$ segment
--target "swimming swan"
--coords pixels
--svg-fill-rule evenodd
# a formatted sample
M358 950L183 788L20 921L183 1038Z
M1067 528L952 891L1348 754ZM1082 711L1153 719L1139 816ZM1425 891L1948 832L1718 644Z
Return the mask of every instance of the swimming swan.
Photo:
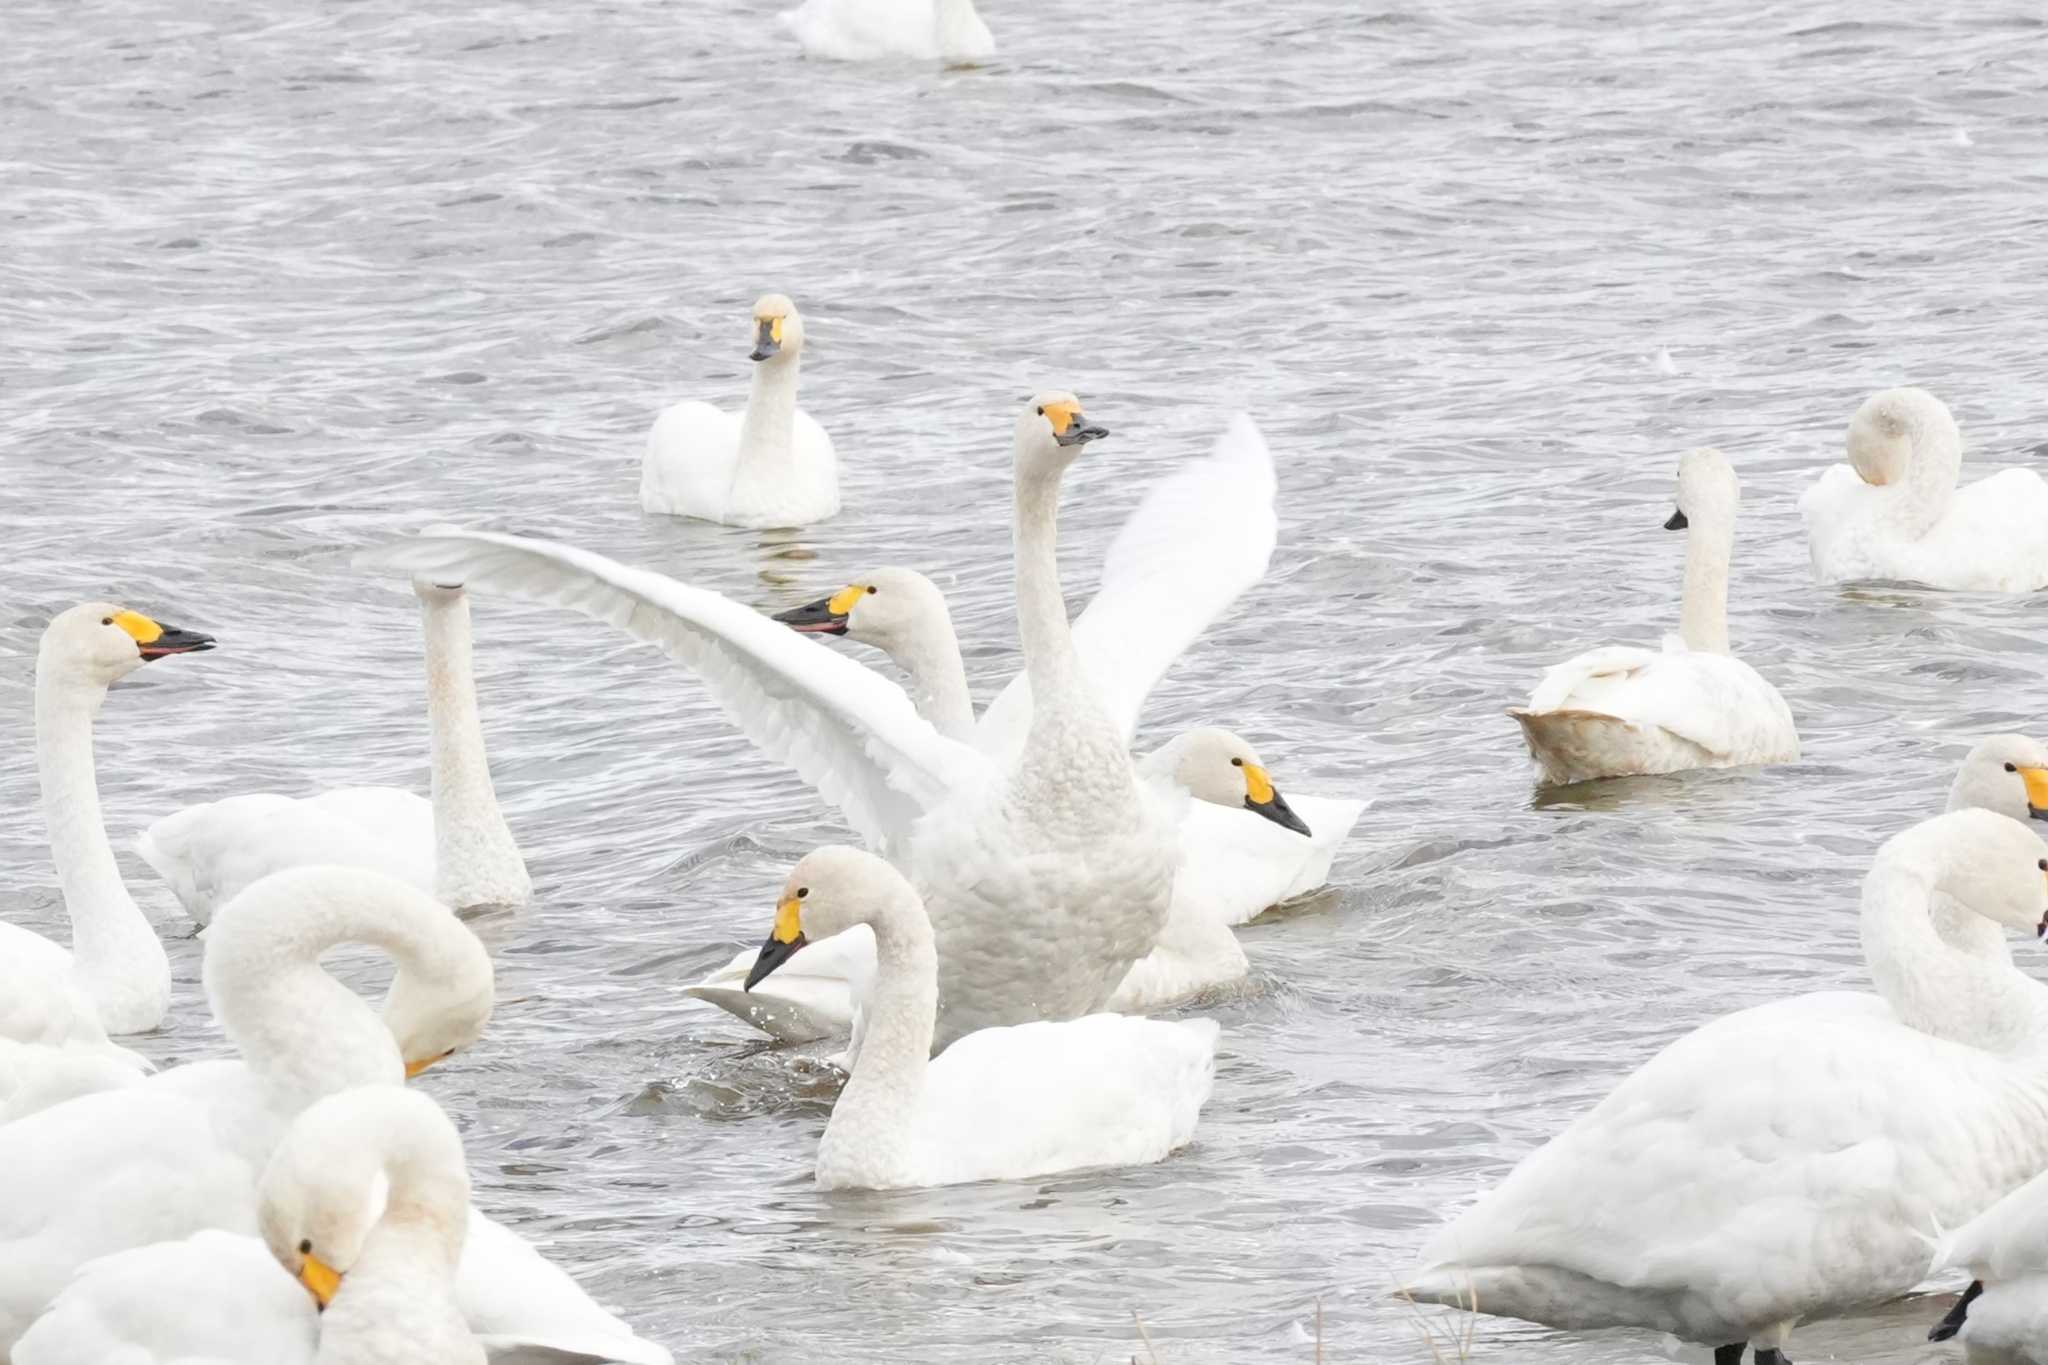
M167 955L155 931L124 885L105 827L97 793L92 728L110 685L154 659L213 648L211 637L162 625L145 616L108 603L86 603L56 615L42 633L37 655L35 694L36 754L44 817L73 939L71 950L17 925L0 923L0 1123L55 1102L132 1079L148 1068L141 1058L108 1042L108 1034L142 1033L160 1025L168 1008L171 981Z
M744 415L737 417L696 399L680 402L661 412L649 435L642 466L641 505L646 512L694 517L741 527L800 527L836 516L840 506L836 458L831 440L821 426L797 407L798 372L805 338L803 319L787 296L770 293L755 303L750 334L756 366Z
M1991 735L1973 746L1959 767L1945 808L1949 811L1977 808L1992 810L2024 823L2030 820L2048 820L2048 747L2022 734ZM1978 915L1944 895L1936 895L1932 912L1935 928L1948 945L1988 960L2011 962L2010 943L2002 927ZM2004 1012L1996 1010L1984 1023L1989 1032L1980 1035L1966 1029L1952 1029L1950 1036L1963 1042L1994 1036ZM2048 986L2043 986L2043 1001L2048 1005Z
M1947 406L1925 390L1907 387L1881 391L1865 401L1851 419L1847 439L1848 463L1830 466L1799 499L1816 576L1824 584L1888 579L1942 589L2018 593L2048 587L2048 484L2032 469L2006 469L1959 490L1962 453L1961 435Z
M819 1187L888 1189L1016 1179L1084 1168L1154 1163L1190 1141L1212 1084L1217 1025L1212 1021L1162 1022L1111 1014L987 1029L968 1034L935 1060L930 1057L937 999L934 929L915 890L890 864L859 850L828 845L805 856L790 874L748 984L757 984L815 939L827 940L858 924L868 926L878 947L878 964L864 1042L819 1143L814 1176Z
M808 56L832 60L855 61L895 58L944 61L956 65L974 64L993 57L996 49L992 35L970 0L805 0L798 8L781 13L779 23L796 37Z
M1726 616L1728 576L1740 482L1718 450L1697 448L1680 459L1678 508L1665 527L1688 530L1680 635L1665 637L1662 650L1610 645L1577 656L1546 671L1525 708L1511 708L1546 782L1564 784L1616 776L1794 761L1800 756L1797 733L1788 708L1777 690L1729 652Z
M486 757L473 674L471 612L463 588L420 581L412 586L421 603L432 748L430 802L408 788L341 787L303 798L255 792L183 809L155 821L137 840L137 851L171 887L192 918L204 926L216 910L250 884L281 868L317 864L367 868L408 882L454 909L526 903L532 886L523 858L499 808Z
M1015 540L1020 633L1035 700L1021 755L1002 763L939 734L889 681L754 611L710 593L567 546L490 533L425 535L362 554L362 563L416 573L463 575L469 583L576 609L662 647L693 670L734 720L767 754L790 764L840 810L867 843L909 871L925 899L939 947L941 1045L984 1026L1087 1015L1106 1002L1133 962L1150 950L1167 911L1178 853L1173 821L1184 798L1139 779L1122 731L1103 711L1077 659L1057 573L1056 516L1061 476L1086 445L1108 433L1087 421L1072 395L1049 392L1025 407L1015 428Z
M263 1239L213 1229L113 1254L87 1264L13 1350L13 1365L175 1365L198 1361L255 1365L483 1365L486 1355L455 1303L454 1281L467 1229L469 1180L455 1128L429 1097L395 1086L373 1084L318 1100L294 1121L261 1177L259 1220Z
M1930 1234L1958 1225L2048 1164L2048 1035L2035 984L2007 963L1988 962L1945 945L1928 918L1933 897L1944 894L1983 917L2036 935L2048 921L2048 848L2029 826L1985 809L1941 814L1892 838L1880 850L1862 888L1861 944L1879 995L1838 992L1805 995L1724 1016L1675 1041L1429 1241L1402 1293L1569 1329L1644 1327L1715 1348L1717 1365L1736 1365L1749 1342L1762 1365L1782 1365L1787 1339L1797 1323L1909 1292L1927 1274ZM2002 1048L1975 1047L1952 1038L1959 1011L1971 1032L1990 1011L2003 1010Z

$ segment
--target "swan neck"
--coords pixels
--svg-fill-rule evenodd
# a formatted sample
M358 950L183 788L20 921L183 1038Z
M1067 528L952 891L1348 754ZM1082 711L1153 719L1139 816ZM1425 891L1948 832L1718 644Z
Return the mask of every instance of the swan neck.
M754 364L748 402L742 419L734 468L733 497L738 500L744 491L777 492L797 476L794 437L800 357L797 351L787 351Z
M929 919L915 892L906 887L868 918L876 940L877 965L864 1034L853 1073L838 1099L820 1147L818 1173L821 1183L910 1184L913 1130L922 1101L935 1029L937 1000L935 943ZM860 1172L852 1182L834 1181L833 1173L841 1168Z
M1959 443L1944 432L1927 430L1924 424L1914 437L1910 462L1900 486L1904 531L1916 538L1932 529L1944 516L1954 496L1961 473L1961 452Z
M443 902L454 907L521 902L530 887L526 867L500 809L489 769L474 684L470 608L467 595L453 594L421 599L431 733L432 799L435 827L436 893Z
M78 678L39 654L35 698L37 763L42 804L54 863L71 926L74 978L93 1001L108 1033L143 1032L158 1026L169 1003L169 962L156 933L126 889L107 834L97 791L92 726L107 692L104 686Z
M941 610L920 620L916 629L890 651L891 657L909 678L916 710L941 733L954 740L973 742L975 719L956 631L948 611Z
M1948 942L1936 920L1964 916L1989 923L1941 894L1942 867L1922 852L1881 856L1864 883L1860 924L1863 952L1878 991L1902 1023L1920 1031L1963 1044L2002 1050L2025 1040L2032 1031L2034 1020L2031 983L2006 961L1973 953Z
M1692 523L1687 535L1680 634L1690 650L1726 654L1730 649L1727 622L1728 581L1734 529L1732 519L1704 518Z
M1020 638L1034 699L1033 728L1055 711L1060 700L1084 693L1060 580L1057 552L1057 520L1060 473L1020 464L1015 481L1014 552Z

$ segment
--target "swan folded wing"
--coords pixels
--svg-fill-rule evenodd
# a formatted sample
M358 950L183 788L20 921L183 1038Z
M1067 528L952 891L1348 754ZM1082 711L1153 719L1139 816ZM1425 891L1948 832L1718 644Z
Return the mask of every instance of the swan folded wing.
M685 994L714 1005L779 1040L794 1043L849 1034L857 999L865 995L874 976L876 963L873 933L866 925L857 925L851 930L813 943L749 991L744 984L759 956L758 945L743 949L726 965L685 990Z
M472 1209L455 1284L455 1299L466 1323L496 1360L525 1348L623 1365L674 1365L668 1349L635 1335L631 1327L593 1301L574 1280L519 1235Z
M1815 1310L1903 1293L1921 1280L1929 1260L1929 1236L1990 1194L2023 1178L2039 1144L2028 1137L2048 1115L2048 1088L1996 1055L1937 1039L1898 1023L1876 997L1831 992L1728 1015L1671 1044L1432 1240L1408 1282L1433 1299L1455 1291L1465 1271L1485 1302L1486 1268L1544 1267L1675 1302L1712 1303L1722 1325L1766 1325ZM1513 1312L1497 1292L1490 1311Z
M899 852L914 823L960 788L992 780L991 764L967 746L945 738L919 716L900 688L858 663L736 602L652 572L630 568L594 553L534 539L494 533L440 530L359 555L366 566L459 578L468 585L570 609L610 624L662 649L697 673L723 710L760 749L793 768L842 813L865 840L882 852Z
M1657 652L1631 647L1610 647L1589 652L1548 670L1532 697L1529 711L1584 710L1638 725L1660 728L1718 758L1739 762L1786 758L1796 754L1796 730L1784 699L1747 664L1725 655L1683 650Z
M714 516L723 510L731 494L742 418L699 400L684 400L663 410L651 429L643 462L641 495L643 510L659 513Z
M1193 895L1225 925L1241 924L1283 900L1324 886L1332 859L1367 803L1360 801L1290 795L1290 805L1312 831L1308 839L1250 811L1237 810L1202 801L1188 801L1179 827L1180 865L1176 879L1175 896Z
M1942 1242L1934 1261L1933 1271L1966 1268L1987 1279L2003 1280L2029 1274L2048 1272L2048 1172L2034 1178L1970 1220Z
M2007 469L1959 489L1943 517L1921 539L1906 546L1904 564L1912 581L1969 590L2021 592L2048 586L2048 483L2030 469Z
M1146 697L1173 662L1267 570L1276 542L1275 477L1271 453L1251 418L1237 414L1210 453L1155 484L1121 529L1106 554L1099 590L1073 625L1074 645L1101 705L1129 744ZM1021 672L982 714L975 745L984 753L1007 756L1021 749L1032 711L1028 677Z

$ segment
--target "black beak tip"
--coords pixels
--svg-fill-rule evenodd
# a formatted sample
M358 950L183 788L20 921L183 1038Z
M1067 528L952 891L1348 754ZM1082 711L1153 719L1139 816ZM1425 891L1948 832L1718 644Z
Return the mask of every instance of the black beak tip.
M848 615L833 612L830 608L830 598L821 600L774 614L772 619L802 633L816 633L842 635L847 633Z
M807 943L807 939L800 933L795 940L785 943L771 936L763 944L759 954L743 983L743 990L749 992L764 979L778 968Z
M2029 818L2033 820L2048 821L2048 808L2034 806L2030 803L2028 808Z
M756 362L765 361L777 352L773 350L756 347L749 355L750 360Z
M1688 528L1689 523L1685 513L1681 510L1675 510L1670 518L1664 523L1664 530L1680 530Z
M166 628L156 640L139 646L139 651L145 662L172 655L205 652L216 647L215 637L196 632Z
M1284 798L1276 791L1271 801L1264 804L1254 803L1248 795L1245 801L1246 808L1283 827L1304 837L1314 837L1308 825L1289 807Z

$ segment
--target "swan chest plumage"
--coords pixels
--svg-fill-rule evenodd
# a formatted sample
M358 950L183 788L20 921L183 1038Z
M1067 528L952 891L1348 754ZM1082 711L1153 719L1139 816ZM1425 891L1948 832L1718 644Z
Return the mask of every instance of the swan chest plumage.
M1821 582L1900 581L1941 589L2017 593L2048 587L2048 484L2033 470L2009 469L1958 489L1962 452L1960 431L1946 405L1923 389L1901 388L1875 393L1853 415L1848 432L1848 463L1829 467L1799 499L1816 576Z
M993 36L970 0L806 0L796 8L782 13L778 22L798 40L808 56L830 60L857 61L903 58L965 64L983 61L996 54Z
M1688 531L1681 634L1667 638L1661 651L1620 645L1594 649L1547 670L1526 707L1511 710L1546 781L1562 784L1607 777L1792 761L1800 755L1796 727L1782 696L1753 669L1729 653L1725 605L1739 484L1725 457L1713 449L1699 449L1681 459L1677 511L1666 526Z
M803 526L834 517L840 509L836 456L831 440L820 425L797 407L797 383L804 338L803 319L787 297L769 294L755 304L752 334L755 369L745 413L732 415L699 400L685 400L662 411L650 432L642 464L641 505L646 512L699 518L747 528Z
M421 580L412 586L421 603L432 748L432 801L400 787L346 787L297 798L271 793L249 793L183 809L155 821L137 840L136 850L170 886L195 922L207 924L215 910L254 882L285 868L318 865L360 867L408 883L456 908L524 904L531 896L531 877L498 804L489 769L475 691L469 602L461 588Z
M1403 1292L1566 1328L1646 1327L1717 1348L1743 1342L1778 1350L1798 1321L1902 1295L1926 1275L1930 1233L1957 1225L2048 1162L2048 1026L2026 979L2008 965L1974 959L1943 944L1927 914L1936 891L2009 928L2037 929L2048 910L2048 848L2027 826L1987 810L1947 813L1893 838L1879 854L1863 890L1863 938L1879 996L1822 992L1725 1016L1674 1042L1430 1241ZM2031 1030L2025 1048L2001 1053L1944 1037L1947 1006L1963 991L1999 997Z
M863 1043L820 1143L814 1175L822 1188L900 1188L1026 1177L1085 1167L1155 1162L1190 1141L1211 1084L1217 1028L1210 1020L1172 1023L1108 1014L993 1028L968 1034L937 1058L930 1057L937 995L932 929L915 890L890 864L860 850L828 846L808 854L789 875L775 919L746 984L757 985L808 946L864 924L873 931L878 963Z

